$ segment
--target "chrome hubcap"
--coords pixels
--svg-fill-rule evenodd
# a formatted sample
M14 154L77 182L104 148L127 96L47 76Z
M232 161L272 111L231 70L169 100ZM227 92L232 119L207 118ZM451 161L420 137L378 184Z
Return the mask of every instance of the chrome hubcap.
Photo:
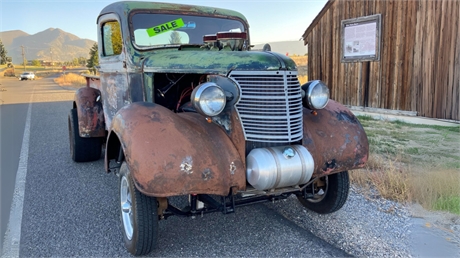
M133 235L133 219L132 202L131 193L129 188L129 184L127 179L124 175L121 180L120 191L120 199L122 220L124 229L126 236L129 240L131 240Z

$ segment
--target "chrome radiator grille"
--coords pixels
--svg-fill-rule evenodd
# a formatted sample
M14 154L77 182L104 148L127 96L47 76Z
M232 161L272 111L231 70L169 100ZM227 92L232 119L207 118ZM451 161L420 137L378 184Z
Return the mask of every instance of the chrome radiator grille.
M287 143L297 141L303 138L302 119L302 108L301 89L297 77L297 72L291 71L268 71L264 72L260 71L232 71L229 77L233 79L239 86L241 91L241 100L236 104L236 108L241 120L245 135L246 141L281 143Z

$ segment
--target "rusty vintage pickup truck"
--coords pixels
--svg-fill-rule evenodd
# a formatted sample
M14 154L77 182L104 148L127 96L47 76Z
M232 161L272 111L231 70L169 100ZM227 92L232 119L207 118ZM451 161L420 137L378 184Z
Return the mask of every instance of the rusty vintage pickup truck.
M274 52L251 50L249 26L245 17L238 12L208 7L146 2L117 2L104 7L97 19L99 76L87 76L87 86L77 90L68 120L71 157L76 162L95 161L105 156L105 171L119 175L119 206L125 246L132 255L144 255L156 248L159 235L158 221L174 215L193 217L213 212L233 213L238 206L288 198L292 194L308 209L321 213L330 213L339 210L346 203L349 187L349 170L363 167L368 157L368 140L363 128L355 116L344 106L330 99L328 87L318 80L299 85L296 64L288 57ZM174 205L171 199L176 196L188 196L188 202L182 206Z

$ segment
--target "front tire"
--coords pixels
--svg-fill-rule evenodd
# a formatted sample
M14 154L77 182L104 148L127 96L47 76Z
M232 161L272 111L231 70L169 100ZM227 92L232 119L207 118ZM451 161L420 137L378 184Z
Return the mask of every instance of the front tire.
M305 190L308 195L306 199L304 194L296 195L301 204L308 209L321 214L325 214L332 213L341 209L347 200L350 186L349 181L349 175L347 170L342 172L322 177L317 181L310 186L308 186Z
M68 119L69 140L70 146L70 151L72 159L76 162L85 162L98 160L101 156L102 148L102 143L101 138L86 138L80 137L79 133L78 118L77 111L75 108L71 110Z
M120 169L120 181L119 185L120 193L120 210L124 243L126 248L132 255L139 256L148 254L158 246L158 203L156 198L147 196L138 191L134 184L132 177L126 162L123 162Z

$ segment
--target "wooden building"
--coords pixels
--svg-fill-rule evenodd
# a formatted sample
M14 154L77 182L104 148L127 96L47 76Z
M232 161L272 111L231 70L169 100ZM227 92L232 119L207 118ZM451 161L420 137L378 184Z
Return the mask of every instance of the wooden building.
M331 89L331 98L346 105L408 111L416 111L419 116L444 119L460 120L460 1L452 0L330 0L303 34L304 44L308 46L308 79L322 79ZM350 61L346 59L349 49L351 54L355 49L351 46L345 45L347 36L346 31L347 25L357 26L368 17L376 18L375 37L375 56ZM359 40L355 40L355 45L360 45ZM364 30L356 29L357 33Z

